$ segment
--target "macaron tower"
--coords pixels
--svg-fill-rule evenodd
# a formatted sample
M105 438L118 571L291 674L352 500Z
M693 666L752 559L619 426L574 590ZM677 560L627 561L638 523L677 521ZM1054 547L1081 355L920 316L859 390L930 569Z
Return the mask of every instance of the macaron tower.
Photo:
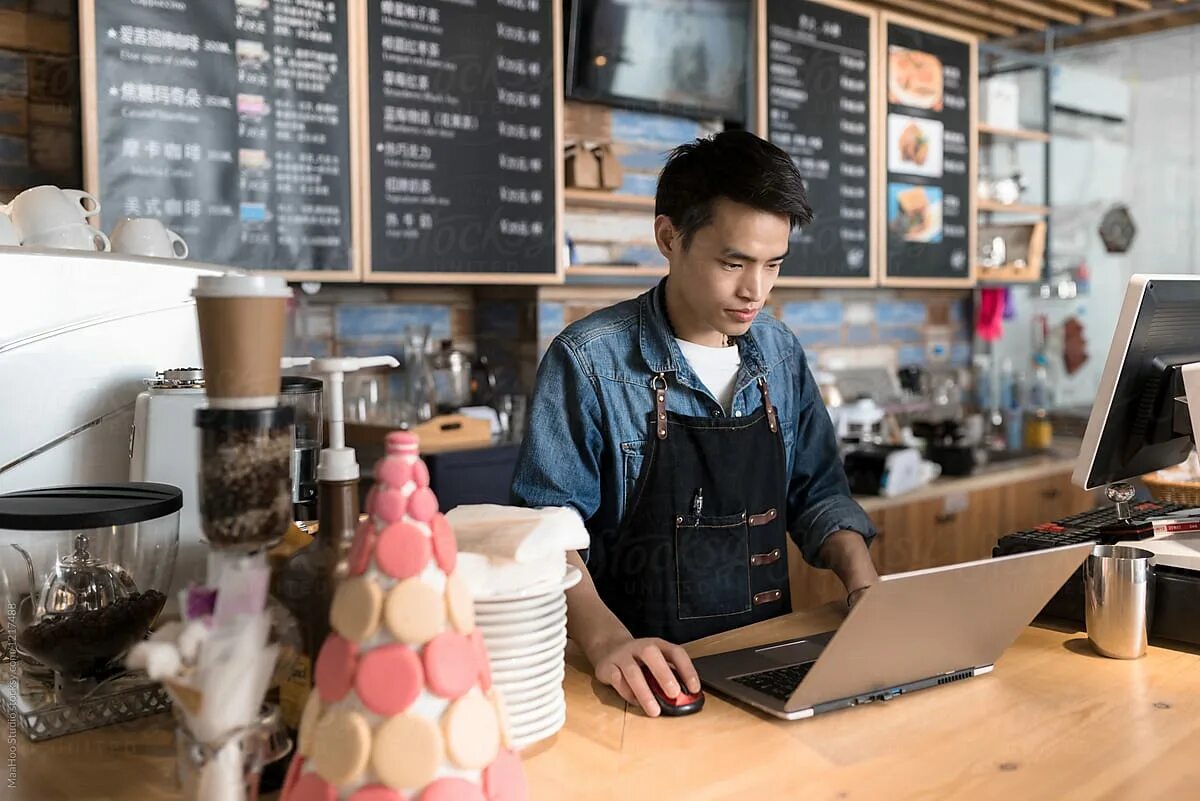
M481 632L475 627L473 596L456 571L457 547L453 530L441 514L413 433L393 432L386 439L387 454L375 468L376 483L367 500L368 519L359 526L349 557L349 573L336 590L330 614L331 631L315 662L315 682L300 723L297 748L281 797L285 801L525 801L528 797L521 761L509 746L501 699L492 687L489 663Z

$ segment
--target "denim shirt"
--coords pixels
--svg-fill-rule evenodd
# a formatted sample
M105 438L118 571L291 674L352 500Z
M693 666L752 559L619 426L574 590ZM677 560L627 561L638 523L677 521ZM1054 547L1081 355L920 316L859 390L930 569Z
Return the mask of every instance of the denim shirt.
M652 377L666 374L668 411L687 416L722 416L726 414L681 353L665 314L665 280L639 297L596 312L564 329L552 342L539 367L529 418L512 485L513 503L529 507L572 506L581 514L592 537L612 536L618 530L643 465L651 433L647 415L653 410ZM806 561L824 568L818 554L827 537L840 530L858 531L869 542L876 530L862 508L852 499L837 448L835 432L807 365L806 355L792 331L767 313L758 315L747 334L737 339L741 359L731 411L734 416L749 416L763 406L757 379L764 375L781 424L787 463L787 528Z

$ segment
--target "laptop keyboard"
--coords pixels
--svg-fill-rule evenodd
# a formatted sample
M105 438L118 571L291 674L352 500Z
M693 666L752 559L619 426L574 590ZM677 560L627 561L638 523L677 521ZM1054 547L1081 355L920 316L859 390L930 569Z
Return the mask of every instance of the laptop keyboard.
M788 700L795 689L811 669L815 662L807 662L734 677L733 681L782 701Z

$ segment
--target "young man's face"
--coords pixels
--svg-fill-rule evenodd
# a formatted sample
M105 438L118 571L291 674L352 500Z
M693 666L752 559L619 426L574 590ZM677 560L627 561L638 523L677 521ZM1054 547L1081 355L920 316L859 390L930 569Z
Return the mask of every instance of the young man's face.
M668 282L668 305L677 336L700 344L720 346L726 336L733 337L745 334L766 300L779 274L781 264L788 251L790 228L788 217L759 210L722 198L714 203L711 222L696 232L686 250L677 230L664 214L655 219L656 240L660 250L670 263L670 278Z

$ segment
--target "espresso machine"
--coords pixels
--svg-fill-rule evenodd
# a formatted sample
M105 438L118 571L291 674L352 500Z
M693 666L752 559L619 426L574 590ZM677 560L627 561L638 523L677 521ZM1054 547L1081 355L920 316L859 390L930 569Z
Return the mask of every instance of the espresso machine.
M178 590L204 579L209 546L203 540L198 505L199 444L194 423L195 412L206 405L204 374L201 368L177 368L162 371L145 382L146 388L136 399L130 443L130 478L134 481L151 481L167 483L182 488L184 501L180 516L178 557L168 596L167 614L173 613ZM317 519L317 463L323 435L322 401L323 385L320 379L296 376L283 376L280 390L280 404L295 408L295 435L291 466L293 520L312 521Z

